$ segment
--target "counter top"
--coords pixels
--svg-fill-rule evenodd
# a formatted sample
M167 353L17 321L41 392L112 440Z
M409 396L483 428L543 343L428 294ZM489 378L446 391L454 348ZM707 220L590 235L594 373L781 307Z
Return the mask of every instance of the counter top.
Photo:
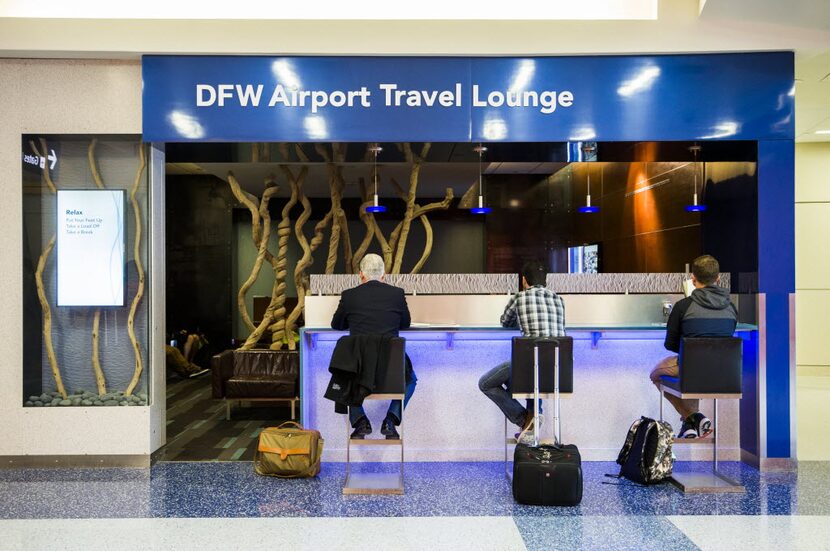
M644 323L640 324L628 323L608 323L606 324L584 324L566 325L566 332L594 332L617 331L665 331L666 323ZM519 333L518 329L506 328L498 326L486 325L477 326L471 325L421 324L416 323L411 327L401 331L401 333L420 332L492 332ZM347 332L334 330L329 327L304 327L303 332L308 333L345 333ZM756 331L758 327L752 324L738 323L736 332Z

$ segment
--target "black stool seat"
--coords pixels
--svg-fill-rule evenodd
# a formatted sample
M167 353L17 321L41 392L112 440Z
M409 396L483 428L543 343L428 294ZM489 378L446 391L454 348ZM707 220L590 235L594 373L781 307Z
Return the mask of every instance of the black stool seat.
M672 389L680 392L681 388L680 378L663 375L660 377L661 383L665 389Z

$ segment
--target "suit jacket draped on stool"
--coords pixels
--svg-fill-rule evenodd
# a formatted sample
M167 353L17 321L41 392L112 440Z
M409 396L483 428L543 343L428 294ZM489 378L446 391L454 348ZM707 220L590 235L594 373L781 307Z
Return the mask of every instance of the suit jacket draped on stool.
M378 378L383 376L387 369L390 356L390 342L393 336L388 335L358 335L341 337L337 342L330 361L329 372L333 375L323 397L335 401L335 412L346 413L346 406L361 406L364 398L374 391Z

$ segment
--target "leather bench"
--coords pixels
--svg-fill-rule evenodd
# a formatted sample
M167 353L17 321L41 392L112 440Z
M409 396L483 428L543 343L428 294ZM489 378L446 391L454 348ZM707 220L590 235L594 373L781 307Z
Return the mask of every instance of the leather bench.
M296 403L299 399L299 355L298 351L256 349L252 350L227 350L214 356L211 361L213 397L226 400L226 418L230 419L232 401L289 401L291 405L291 418L296 419Z

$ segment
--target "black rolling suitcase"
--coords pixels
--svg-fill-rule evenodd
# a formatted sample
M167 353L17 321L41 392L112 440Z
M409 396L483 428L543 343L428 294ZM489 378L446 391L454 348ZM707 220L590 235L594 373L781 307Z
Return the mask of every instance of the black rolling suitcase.
M534 445L517 444L514 454L512 495L517 502L532 505L555 505L574 506L582 502L583 480L579 450L575 445L564 445L560 444L559 423L559 348L555 355L554 380L554 421L555 445L539 445L538 425L534 422ZM534 408L538 409L539 382L538 346L534 346Z

